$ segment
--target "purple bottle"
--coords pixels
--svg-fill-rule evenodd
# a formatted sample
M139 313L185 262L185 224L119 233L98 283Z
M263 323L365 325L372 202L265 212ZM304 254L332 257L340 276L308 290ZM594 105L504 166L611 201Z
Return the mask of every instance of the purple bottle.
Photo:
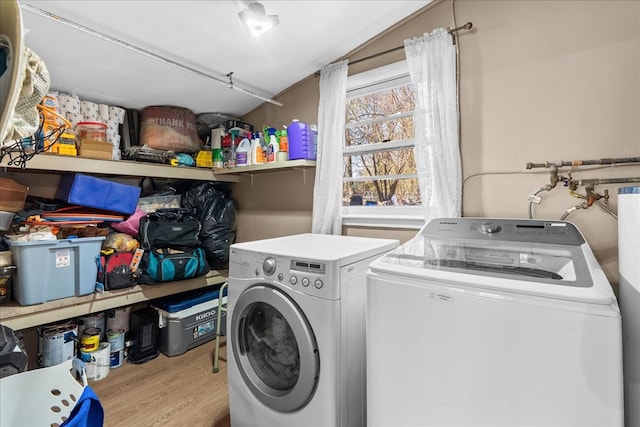
M291 124L287 128L287 132L289 144L289 160L303 159L308 160L316 160L316 155L315 136L313 131L309 125L294 119Z

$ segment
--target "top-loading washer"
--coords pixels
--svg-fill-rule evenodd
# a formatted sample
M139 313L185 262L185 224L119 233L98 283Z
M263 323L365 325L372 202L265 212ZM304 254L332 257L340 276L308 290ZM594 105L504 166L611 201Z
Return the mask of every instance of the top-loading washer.
M231 245L230 251L227 330L228 376L230 418L232 427L279 426L363 426L365 421L365 344L364 340L366 271L370 262L399 245L397 240L314 234L302 234Z
M367 281L367 422L372 426L623 426L621 319L617 302L610 285L583 236L573 224L560 221L467 218L433 219L412 239L370 265Z

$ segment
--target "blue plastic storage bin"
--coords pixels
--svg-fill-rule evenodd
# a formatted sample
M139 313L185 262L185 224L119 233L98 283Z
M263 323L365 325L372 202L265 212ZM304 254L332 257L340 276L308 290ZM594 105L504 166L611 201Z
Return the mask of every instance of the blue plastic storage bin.
M99 254L104 236L70 239L24 242L5 239L10 248L17 270L13 277L13 297L21 305L32 305L63 298L79 296L91 294L95 289L97 274L97 265L96 260Z

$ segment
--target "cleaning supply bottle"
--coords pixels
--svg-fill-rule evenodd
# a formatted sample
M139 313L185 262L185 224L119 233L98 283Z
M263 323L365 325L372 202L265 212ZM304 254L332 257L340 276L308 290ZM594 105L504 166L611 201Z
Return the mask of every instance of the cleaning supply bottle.
M222 140L225 134L224 129L222 128L211 129L212 162L213 164L213 168L222 168L223 166L224 160L222 148Z
M238 141L238 130L234 129L233 128L230 132L231 136L231 142L229 159L227 159L229 169L230 168L232 168L236 166L236 153Z
M276 160L276 155L279 150L279 144L276 137L276 128L268 128L268 142L266 156L266 163L274 163Z
M255 132L252 139L251 146L251 161L253 165L256 165L265 163L265 155L264 150L262 146L261 140L261 136L259 132Z
M316 158L313 146L309 125L298 120L295 118L287 128L288 139L289 143L289 159L294 160L298 159L313 160Z
M248 166L252 164L251 157L251 141L247 138L243 138L238 145L236 149L236 166L240 167L241 166Z
M276 156L276 162L285 162L289 160L289 155L287 129L282 129L284 130L277 131L277 135L279 143L279 150Z

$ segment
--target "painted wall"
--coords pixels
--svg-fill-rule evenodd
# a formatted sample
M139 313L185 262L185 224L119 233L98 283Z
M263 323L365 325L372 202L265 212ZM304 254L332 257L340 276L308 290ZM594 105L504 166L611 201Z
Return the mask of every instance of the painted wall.
M463 216L476 216L527 218L529 195L550 182L548 169L525 169L528 162L536 163L640 156L640 2L634 1L475 1L444 1L427 8L350 55L350 61L402 45L405 39L419 36L436 28L453 26L452 8L458 26L471 20L474 29L460 33L458 45L460 56L461 149L464 177ZM236 186L234 196L239 203L239 240L243 241L279 235L310 231L314 179L312 169L304 175L299 171L255 175L253 185L248 180ZM261 127L264 123L280 127L295 118L312 123L317 121L318 78L311 76L277 97L285 106L281 108L265 104L245 116L244 120ZM581 229L615 288L617 284L617 221L601 207L594 205L588 209L575 211L566 218ZM568 209L583 203L560 184L551 191L542 193L542 203L533 206L534 218L560 219ZM640 177L640 166L606 167L588 171L576 167L570 174L577 179ZM416 230L384 230L349 228L343 234L387 237L394 236L405 242ZM350 75L403 59L402 50L350 66ZM605 207L617 212L617 185L597 185L594 190L602 195L607 189L610 197ZM577 192L584 195L584 188L579 186Z

